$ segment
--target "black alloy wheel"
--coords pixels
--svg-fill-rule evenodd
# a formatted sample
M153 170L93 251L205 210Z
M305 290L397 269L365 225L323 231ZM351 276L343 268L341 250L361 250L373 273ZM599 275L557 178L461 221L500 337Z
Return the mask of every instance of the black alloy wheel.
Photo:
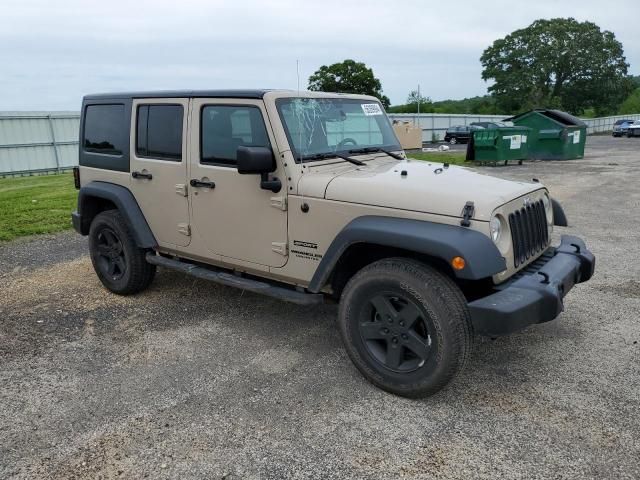
M97 243L96 247L98 256L97 261L98 266L102 274L109 277L115 281L120 279L126 274L126 261L123 246L116 233L110 227L103 227L97 234Z
M429 319L412 300L396 293L386 292L373 296L370 301L370 308L363 311L364 315L359 324L360 334L369 354L378 362L386 368L395 372L401 373L412 372L423 366L430 357L432 350L433 339L430 332Z

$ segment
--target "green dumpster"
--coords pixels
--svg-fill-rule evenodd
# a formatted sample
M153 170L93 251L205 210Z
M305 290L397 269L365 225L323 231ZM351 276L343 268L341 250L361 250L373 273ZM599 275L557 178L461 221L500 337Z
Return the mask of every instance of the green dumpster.
M586 124L581 120L567 113L556 110L542 109L535 109L504 120L511 121L514 125L528 127L532 129L529 144L529 158L561 160L583 158L586 139Z
M524 127L501 127L489 129L477 130L473 132L473 138L469 148L473 150L471 159L482 163L493 162L503 162L507 164L509 160L516 160L520 162L528 158L528 154L529 138L531 134L531 129Z

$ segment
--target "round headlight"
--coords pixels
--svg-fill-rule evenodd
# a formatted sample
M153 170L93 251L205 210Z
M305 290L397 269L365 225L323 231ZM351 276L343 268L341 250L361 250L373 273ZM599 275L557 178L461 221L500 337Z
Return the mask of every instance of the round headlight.
M546 215L546 218L549 225L553 225L553 211L551 202L548 194L544 194L543 198L542 199Z
M497 244L500 239L502 231L502 223L497 216L493 216L490 221L490 231L492 240Z

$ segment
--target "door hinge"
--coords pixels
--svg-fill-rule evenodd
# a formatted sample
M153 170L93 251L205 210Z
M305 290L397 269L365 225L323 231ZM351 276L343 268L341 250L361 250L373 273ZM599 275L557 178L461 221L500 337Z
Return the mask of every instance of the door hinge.
M273 251L281 255L286 256L288 252L287 242L272 242L272 251Z
M186 197L188 193L186 184L176 184L175 186L175 190L176 194Z
M271 206L275 208L277 208L283 211L287 211L287 198L283 196L284 197L271 197L270 202Z
M190 236L191 234L191 232L190 225L186 223L179 223L178 226L178 232L186 236Z

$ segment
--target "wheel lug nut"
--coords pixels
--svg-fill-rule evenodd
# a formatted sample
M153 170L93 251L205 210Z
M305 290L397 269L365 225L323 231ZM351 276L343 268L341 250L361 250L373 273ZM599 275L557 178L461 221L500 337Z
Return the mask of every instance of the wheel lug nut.
M389 329L387 328L383 328L382 331L383 334L387 334L389 333Z
M398 343L398 341L397 337L394 337L392 340L393 343L396 344Z
M400 321L399 324L400 326L404 326L404 321Z
M409 337L405 334L402 334L401 336L403 340L407 340L408 338Z

